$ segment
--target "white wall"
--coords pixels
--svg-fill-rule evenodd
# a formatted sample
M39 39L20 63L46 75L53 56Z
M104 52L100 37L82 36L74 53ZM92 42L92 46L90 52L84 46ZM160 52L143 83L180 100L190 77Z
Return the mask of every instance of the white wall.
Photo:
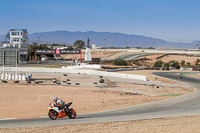
M17 69L18 72L42 72L40 73L45 72L50 72L55 73L53 72L69 73L78 73L82 74L95 75L111 77L115 77L124 78L140 80L147 81L147 80L146 76L141 75L125 74L112 72L98 71L93 70L79 69L69 69L63 68L65 69L57 68L43 68L27 67L4 67L4 72L5 71L14 71L14 73ZM3 71L3 68L1 67L0 66L0 71Z

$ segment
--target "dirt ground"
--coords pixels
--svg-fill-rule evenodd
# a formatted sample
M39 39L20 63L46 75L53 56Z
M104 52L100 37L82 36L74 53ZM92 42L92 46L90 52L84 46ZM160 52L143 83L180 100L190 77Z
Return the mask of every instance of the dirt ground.
M55 95L66 101L73 101L72 107L77 110L77 114L81 114L101 111L119 108L166 99L193 91L193 88L173 87L160 86L158 89L156 86L149 86L136 84L111 82L105 78L105 83L101 84L97 83L96 85L92 84L100 79L97 76L79 75L70 74L66 77L59 73L55 73L51 74L43 73L42 74L34 73L32 78L44 82L38 85L34 83L28 84L24 82L17 84L10 82L7 84L0 83L0 106L3 107L0 111L0 119L5 118L31 118L43 116L47 116L48 110L48 105L51 101L51 97ZM87 132L91 133L96 132L114 133L119 132L152 133L167 132L178 132L182 133L187 132L196 132L200 131L198 127L200 122L199 120L200 116L189 116L187 117L170 118L162 119L145 120L121 122L99 123L90 124L70 125L59 126L39 127L22 128L0 129L0 133L4 132L8 133L13 132L53 132ZM160 80L171 83L176 83L167 79L158 77L151 75L151 71L134 71L133 74L140 74L146 75L155 80L161 81ZM52 78L56 78L60 82L67 79L70 79L71 85L64 85L63 83L59 85L50 83ZM74 85L78 82L79 86ZM13 108L16 111L13 113ZM43 79L50 79L48 80L41 80Z
M118 52L106 51L102 51L104 52L98 51L92 51L91 54L92 54L92 58L107 58L108 56L108 58ZM56 59L71 59L75 60L80 59L80 54L68 54L62 55L62 53L60 57L56 57ZM86 58L85 57L85 52L82 52L82 59Z
M0 109L0 118L26 118L33 117L46 116L48 111L48 106L51 100L51 97L56 96L68 102L72 101L73 103L72 107L75 108L78 114L88 113L95 112L123 107L150 102L156 101L184 94L193 91L193 88L175 87L171 87L161 86L158 88L155 86L151 86L129 83L122 83L112 82L104 78L105 82L101 84L97 82L100 78L97 76L88 75L70 74L64 76L60 73L42 73L42 77L39 73L33 73L33 79L36 80L30 84L21 81L18 85L10 81L6 84L0 82L0 106L5 108ZM50 80L55 77L60 84L55 84ZM69 83L70 81L71 86L61 82L67 79L70 80L65 82ZM33 83L37 81L41 81L43 82L40 84ZM79 83L79 86L75 85L75 83ZM13 114L13 109L16 111ZM96 82L96 84L93 83Z
M197 59L200 59L200 57L191 57L184 55L168 55L164 57L161 59L163 62L169 62L171 60L175 60L179 62L179 63L183 60L185 60L185 64L188 62L190 62L191 65L195 65L195 61L197 61Z
M69 125L57 126L39 127L19 128L0 129L0 132L4 133L14 133L12 132L19 133L39 133L37 132L50 133L64 132L75 133L125 133L199 133L200 131L200 116L198 115L196 116L188 116L184 117L168 118L159 119L145 120L129 121L123 122L119 122L99 123L89 124Z

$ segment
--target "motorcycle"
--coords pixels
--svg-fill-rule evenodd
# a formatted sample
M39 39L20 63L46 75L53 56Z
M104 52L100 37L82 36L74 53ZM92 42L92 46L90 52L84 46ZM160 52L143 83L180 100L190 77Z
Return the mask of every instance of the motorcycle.
M52 103L49 104L48 111L49 109L48 115L51 120L57 120L55 119L60 118L69 117L71 119L77 118L76 117L76 112L73 108L69 108L70 105L71 107L72 102L70 102L70 103L62 105L56 105L56 106Z
M181 75L180 73L179 76L182 80L183 76L182 73Z

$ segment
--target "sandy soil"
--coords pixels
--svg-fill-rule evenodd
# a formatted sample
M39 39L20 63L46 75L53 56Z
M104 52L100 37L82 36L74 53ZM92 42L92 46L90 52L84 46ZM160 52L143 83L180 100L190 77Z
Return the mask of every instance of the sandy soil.
M98 51L93 51L92 53L91 51L92 58L104 58L109 57L116 53L117 52L107 51L102 51L104 52ZM66 55L61 55L61 57L57 57L57 59L71 59L75 60L80 59L80 55L78 54L64 54ZM82 59L86 58L85 57L85 52L82 52Z
M84 132L91 133L199 133L200 131L200 116L198 115L196 116L191 116L172 118L166 118L160 119L144 120L132 121L120 122L100 123L89 124L71 125L56 126L42 127L38 127L20 128L0 129L0 132L13 133L13 132L18 133L25 133L27 132L32 133L36 133L40 132L49 133L66 132L75 133L86 133Z
M129 106L149 102L165 99L172 96L156 96L142 95L137 91L137 93L133 93L99 88L78 87L51 85L8 85L0 84L0 102L1 100L0 106L3 107L0 111L0 118L26 118L33 117L46 116L48 111L47 107L50 102L51 97L55 95L68 102L73 101L72 107L75 108L78 114L94 112ZM165 88L166 90L166 94L171 91L167 91L168 90L174 90L170 88ZM191 90L184 90L184 89L180 92L184 93ZM142 86L141 88L145 89Z
M51 97L55 95L59 97L67 102L74 101L72 107L75 108L78 114L95 112L134 105L139 104L156 101L172 97L172 94L179 95L187 93L192 91L192 88L169 87L161 86L158 88L155 86L149 86L136 84L120 83L112 82L104 78L105 82L102 84L98 83L99 77L97 76L88 75L68 74L68 76L64 76L59 73L41 73L43 74L34 73L32 78L38 81L42 81L44 82L38 85L34 83L28 84L24 82L20 82L19 84L15 84L11 81L7 84L0 83L0 106L3 107L0 111L0 118L22 118L31 117L46 116L48 111L48 106L51 100ZM59 85L52 83L51 78L56 78L61 84ZM71 80L69 81L71 85L66 84L61 82L67 79ZM76 87L75 83L80 83L80 85ZM41 80L45 78L51 80ZM95 82L98 84L93 84ZM13 109L15 110L13 114Z
M198 59L200 59L200 57L191 57L183 55L168 55L164 57L161 59L163 62L168 62L172 60L175 60L179 62L179 63L183 60L185 60L185 64L188 62L192 63L191 64L191 65L195 65L195 61Z
M7 84L0 83L0 106L3 107L0 111L0 118L11 118L15 117L20 118L30 118L42 116L46 116L48 111L48 105L51 100L51 97L55 95L66 101L73 101L72 107L75 108L78 114L94 112L129 106L139 104L161 100L175 96L170 94L184 94L192 91L192 88L169 87L161 86L158 88L155 86L146 86L137 84L133 84L112 82L106 79L104 84L100 84L94 85L93 83L98 81L99 77L95 76L81 75L69 75L65 77L61 74L57 73L51 74L43 73L42 75L34 72L33 78L44 82L37 86L35 83L28 84L24 82L20 82L18 85L10 82ZM71 125L40 127L18 128L0 129L0 133L3 132L9 133L14 132L18 133L29 132L29 133L34 132L81 132L79 133L87 132L91 133L96 132L111 133L126 132L145 133L174 132L178 133L191 132L191 133L200 132L200 120L200 116L190 116L186 117L170 118L163 119L145 120L121 122L99 123L89 124ZM155 80L160 80L171 83L175 82L164 78L160 78L155 77L150 74L151 71L133 71L134 74L144 74ZM52 78L56 78L60 82L69 78L72 85L70 86L62 84L58 85L50 83ZM76 81L80 83L80 86L75 86ZM50 79L48 80L41 80L43 79Z

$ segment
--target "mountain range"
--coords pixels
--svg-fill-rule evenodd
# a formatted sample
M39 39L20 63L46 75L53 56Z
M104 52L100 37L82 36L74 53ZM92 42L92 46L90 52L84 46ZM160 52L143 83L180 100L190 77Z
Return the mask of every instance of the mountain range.
M195 48L195 47L198 42L199 41L195 41L191 43L185 43L171 42L156 38L149 37L137 35L132 35L120 33L104 32L98 32L92 31L82 32L78 31L74 32L68 31L53 31L49 32L45 32L29 34L28 36L29 38L29 44L36 43L41 43L54 44L52 43L65 44L71 45L77 40L82 40L86 42L86 44L89 37L90 41L90 44L94 42L97 46L104 47L139 47L146 48L150 47L159 48L163 48L168 49L166 48L184 49ZM5 40L5 35L1 35L3 36L0 36L0 40L1 42Z

